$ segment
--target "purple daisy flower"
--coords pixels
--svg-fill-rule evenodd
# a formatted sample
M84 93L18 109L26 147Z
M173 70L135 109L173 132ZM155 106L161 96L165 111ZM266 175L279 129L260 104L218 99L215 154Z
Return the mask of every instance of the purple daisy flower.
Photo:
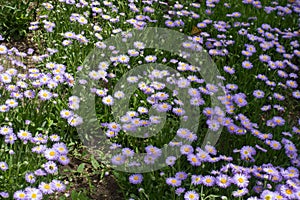
M175 179L176 178L180 180L184 180L187 179L188 175L186 172L180 171L181 172L177 172L175 175Z
M194 151L193 147L190 145L183 145L180 147L180 151L182 155L185 155L192 154Z
M70 159L65 155L59 155L57 161L58 159L58 162L62 165L68 165L70 163Z
M254 90L253 92L253 96L255 96L257 98L263 98L265 94L262 90Z
M58 158L59 154L57 150L53 148L50 148L46 149L43 153L46 159L50 161L56 160Z
M185 110L183 108L175 107L177 108L173 108L172 111L175 115L179 116L183 116L185 114Z
M153 55L149 55L145 57L145 61L149 63L150 62L155 62L157 59L157 57Z
M214 186L215 182L215 177L208 175L207 175L203 177L202 180L202 184L206 186L210 187Z
M54 190L60 192L64 192L66 189L65 183L64 185L60 180L52 180L51 185L52 185Z
M22 200L23 198L23 200L27 199L27 197L26 193L22 190L19 190L15 192L13 196L14 199L18 200Z
M190 163L192 166L200 166L201 164L200 160L199 160L198 156L192 153L191 153L187 155L187 159Z
M43 195L41 190L36 188L28 187L25 189L26 195L26 196L28 199L35 200L41 200L43 199Z
M245 95L240 93L239 94L235 94L233 98L234 102L240 107L243 107L247 105L248 104L245 98Z
M219 174L221 175L217 176L215 180L216 180L216 185L217 185L222 188L226 188L230 186L231 184L231 178L227 175L223 174Z
M193 191L187 191L184 195L184 200L199 200L199 194L192 190Z
M186 188L180 187L176 189L175 192L177 196L180 196L183 192L184 194L185 189Z
M31 184L35 183L36 179L35 175L33 174L35 173L30 172L25 174L25 178L26 182L31 183Z
M146 153L153 156L157 158L157 157L161 156L162 152L162 150L152 145L150 145L145 148Z
M208 126L208 128L214 131L215 131L219 130L220 126L220 124L217 120L213 119L208 119L206 122Z
M142 183L143 179L143 178L142 174L133 174L129 176L129 182L132 184L138 184Z
M55 174L58 170L58 168L56 163L52 161L49 161L45 163L44 166L44 170L49 174Z
M253 68L253 64L249 61L243 61L242 63L242 67L246 69L250 69Z
M173 187L177 187L180 186L182 181L174 177L170 177L166 179L166 183L171 186Z
M272 119L273 123L278 126L283 126L285 123L285 121L282 117L278 116L274 116Z
M269 55L263 54L259 56L260 61L262 62L266 62L266 63L270 61L271 59L271 57Z
M193 185L197 185L201 184L202 176L200 175L192 175L191 180L191 184Z
M171 110L172 106L167 103L157 103L159 104L155 104L154 107L159 112L166 112L170 110Z
M250 191L246 188L243 188L232 192L232 196L236 197L240 197L243 196L249 192Z
M4 171L8 170L8 166L7 163L2 161L1 163L0 161L0 168L3 172Z
M52 93L46 90L40 90L38 93L38 97L39 95L40 99L44 101L47 100L51 99L53 95Z
M20 130L17 134L20 139L24 141L27 141L31 139L32 138L32 134L30 132L22 130Z
M38 187L40 191L44 194L53 194L54 192L54 188L52 184L50 183L41 182Z
M246 175L242 174L235 174L232 179L233 179L233 183L237 185L238 187L242 188L246 188L248 186L249 182L249 181Z
M176 162L177 158L174 156L169 156L165 159L167 160L165 161L168 166L173 166Z

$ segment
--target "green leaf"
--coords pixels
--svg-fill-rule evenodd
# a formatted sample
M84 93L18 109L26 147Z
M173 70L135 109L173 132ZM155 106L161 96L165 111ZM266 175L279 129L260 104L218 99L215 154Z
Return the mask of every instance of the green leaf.
M74 189L71 193L71 198L76 200L78 196L76 191Z
M95 159L93 155L91 157L91 163L94 169L98 169L100 166L100 165L96 159Z
M66 197L65 196L61 196L60 198L59 196L59 200L66 200Z
M78 173L83 173L84 167L85 167L85 163L81 163L78 167L77 170Z

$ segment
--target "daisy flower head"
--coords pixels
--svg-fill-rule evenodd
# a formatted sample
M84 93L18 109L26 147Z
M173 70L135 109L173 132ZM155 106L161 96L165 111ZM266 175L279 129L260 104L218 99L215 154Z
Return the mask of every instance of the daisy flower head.
M29 132L24 130L20 130L17 134L20 139L24 141L30 140L32 138L32 134Z
M186 138L190 135L189 134L193 133L188 129L186 128L179 128L176 133L176 135L180 137L185 139Z
M246 188L248 186L249 182L248 178L243 174L235 174L233 177L233 183L235 184L240 188Z
M170 104L163 102L165 103L161 103L155 104L153 105L155 109L159 112L166 112L170 110L171 110L172 106Z
M274 116L272 119L273 123L278 126L283 126L285 123L285 121L282 117L278 116Z
M208 126L208 128L214 131L215 131L219 130L220 126L220 124L217 120L213 119L208 119L206 122Z
M240 151L241 157L244 160L249 161L253 161L255 160L251 157L253 156L257 153L256 152L254 148L250 146L246 146L242 147Z
M124 98L125 95L123 91L117 91L114 93L114 97L117 99L121 99Z
M0 81L3 83L8 84L6 83L11 83L12 79L12 77L8 74L6 73L2 73L0 76Z
M52 183L49 183L41 182L39 186L38 187L43 194L53 194L54 192L54 188Z
M201 162L197 155L191 153L187 155L187 160L189 161L192 166L200 166L201 164Z
M180 187L178 187L175 191L176 195L179 196L183 193L184 193L185 189L186 188Z
M229 74L234 74L235 73L235 69L231 67L227 66L224 66L223 68L225 72L227 72Z
M106 105L110 106L114 104L114 100L112 96L110 95L106 95L108 96L103 97L102 102Z
M0 128L0 134L3 135L7 135L13 133L13 129L11 127L7 126L4 126Z
M129 182L132 184L138 184L142 183L143 179L143 178L142 174L133 174L129 176Z
M43 194L41 190L36 188L26 188L25 190L27 199L34 200L42 200L43 198Z
M68 124L75 127L83 123L83 121L82 117L79 116L75 114L75 115L69 118L68 119Z
M145 48L145 44L143 42L137 41L135 42L134 43L134 47L140 50L141 50Z
M52 148L47 148L49 149L46 149L43 153L46 159L50 161L56 160L58 158L59 154L56 149Z
M56 134L52 134L54 135L50 135L50 137L49 137L52 142L59 142L60 140L60 136Z
M120 55L118 58L118 60L119 62L124 64L129 62L130 58L126 55Z
M148 165L154 164L157 158L157 157L153 155L147 154L148 155L144 156L144 162Z
M239 189L237 190L232 192L232 195L235 197L239 197L243 196L249 192L250 191L246 188L241 188L243 189Z
M122 154L127 157L131 157L134 156L134 151L132 149L128 148L123 148L122 150Z
M0 45L0 54L6 54L7 52L7 47L3 45Z
M132 49L128 50L128 52L129 56L134 57L138 56L139 54L139 52L138 51L134 49Z
M298 90L292 92L292 96L296 99L300 99L300 91Z
M187 191L184 195L184 200L199 200L199 194L196 192L192 190L193 191Z
M125 156L121 154L116 154L118 155L114 155L111 159L111 163L114 165L120 165L124 164L125 160L126 160Z
M141 107L143 106L139 107L138 107L137 111L141 114L145 114L148 113L148 109L145 107Z
M203 114L208 117L210 117L214 114L214 110L212 108L208 107L203 110Z
M194 148L190 145L183 145L180 147L180 151L182 155L186 155L191 154L194 152Z
M58 159L58 162L62 165L68 165L70 163L70 159L65 155L59 155L57 161Z
M253 68L253 64L249 61L243 61L242 63L242 67L245 69L249 69Z
M180 78L177 82L177 86L180 88L186 88L190 86L190 81L189 80L184 78Z
M253 92L253 96L256 98L263 98L265 94L262 90L254 90Z
M15 144L13 143L17 140L17 136L13 133L9 133L11 134L5 135L5 143L10 144Z
M167 160L165 161L168 166L173 166L176 162L177 158L174 156L169 156L165 159Z
M234 97L234 101L238 106L239 107L243 107L247 105L248 104L245 98L245 95L238 93L240 94L235 94Z
M28 98L34 98L35 96L35 92L31 90L28 90L24 91L24 96Z
M204 147L206 152L212 155L216 155L217 153L217 151L215 147L211 145L207 144L208 145L204 145L206 146Z
M172 111L175 115L179 116L183 116L185 114L185 110L183 108L175 107L177 108L173 108Z
M3 198L9 198L9 193L7 192L0 192L0 196Z
M207 175L203 177L202 180L202 184L209 187L213 186L215 183L215 177L208 175Z
M186 172L182 171L179 171L181 172L177 172L175 175L175 179L176 178L180 180L184 180L187 179L188 175Z
M283 196L288 199L295 199L295 190L286 185L282 185L280 188L280 191Z
M13 196L14 199L19 200L27 200L27 196L25 192L23 190L19 190L15 192Z
M157 158L157 157L161 156L162 152L162 150L152 145L150 145L145 148L146 153L153 156Z
M0 168L3 172L4 171L8 170L8 166L7 163L2 161L1 163L0 161Z
M57 143L56 142L53 146L53 147L60 155L64 155L68 154L68 150L66 144L61 142Z
M61 110L60 114L62 118L67 119L73 116L74 115L73 111L68 110L64 109L62 110Z
M200 161L205 162L209 160L210 160L211 157L208 152L205 151L198 147L196 149L197 153L196 154Z
M53 187L53 189L54 191L63 192L66 190L66 185L61 182L60 180L54 180L56 179L52 180L52 182L50 183Z
M84 25L88 23L88 21L85 17L81 16L77 18L77 21L80 23L78 24Z
M149 63L150 62L155 62L157 59L157 57L153 55L149 55L145 57L145 61Z
M174 187L179 187L181 185L182 181L174 177L170 177L166 179L166 183L171 186Z
M202 176L200 175L192 175L191 180L191 184L193 185L197 185L201 184L202 178Z
M47 100L51 99L53 95L52 93L47 90L40 90L38 93L39 98L44 101Z
M222 188L226 188L230 186L231 184L231 179L228 175L222 174L220 174L220 175L216 177L216 185L217 185Z

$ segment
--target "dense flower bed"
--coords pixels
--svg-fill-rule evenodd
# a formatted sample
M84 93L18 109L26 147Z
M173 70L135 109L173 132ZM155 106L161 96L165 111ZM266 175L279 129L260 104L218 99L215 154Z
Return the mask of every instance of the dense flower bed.
M113 172L128 199L183 199L190 200L219 198L226 199L300 199L300 184L299 177L300 157L298 153L300 132L299 49L299 25L300 1L207 0L198 2L184 1L160 1L156 0L140 1L131 0L111 1L60 0L43 2L38 13L38 21L31 22L28 28L39 48L21 52L16 48L8 48L5 44L0 44L0 170L0 194L1 198L26 199L41 199L55 195L62 195L66 188L64 181L59 179L59 166L69 164L68 142L79 139L75 129L85 122L86 116L79 116L82 98L71 92L76 84L84 86L92 79L96 84L88 92L95 96L95 107L99 124L107 141L111 142L110 150L120 152L110 156L108 167L133 166L154 166L163 159L164 167L154 171L131 173L125 170ZM143 31L149 27L158 27L177 31L188 36L186 41L174 40L187 51L178 56L164 50L148 48L144 39L134 37L131 29ZM211 57L219 72L210 83L201 73L205 66L201 64L193 65L186 60L196 52L205 52ZM124 74L142 64L153 65L161 63L177 71L180 75L173 75L171 70L156 68L146 71L141 75L127 76L125 88L115 91L114 87ZM95 49L101 51L107 50L111 53L97 60L95 69L88 71L86 79L76 80L78 73L88 69L86 57ZM157 126L164 123L155 137L150 128L147 134L138 138L129 134L153 126ZM203 144L207 130L221 135L216 144ZM130 93L128 88L136 83L137 87L129 100L130 108L124 112L125 107L120 103ZM178 150L178 154L163 156L165 144ZM120 35L120 44L107 46L106 39ZM131 38L135 38L131 46L123 53L118 45L128 44ZM179 122L193 120L191 127L181 127ZM188 109L198 111L199 117L188 116ZM135 162L134 155L144 153L143 161ZM119 104L118 117L114 118L113 108ZM212 106L212 98L217 98L220 106ZM33 65L24 64L29 57L34 61ZM158 115L166 115L166 120L162 120ZM183 102L183 96L189 100Z

